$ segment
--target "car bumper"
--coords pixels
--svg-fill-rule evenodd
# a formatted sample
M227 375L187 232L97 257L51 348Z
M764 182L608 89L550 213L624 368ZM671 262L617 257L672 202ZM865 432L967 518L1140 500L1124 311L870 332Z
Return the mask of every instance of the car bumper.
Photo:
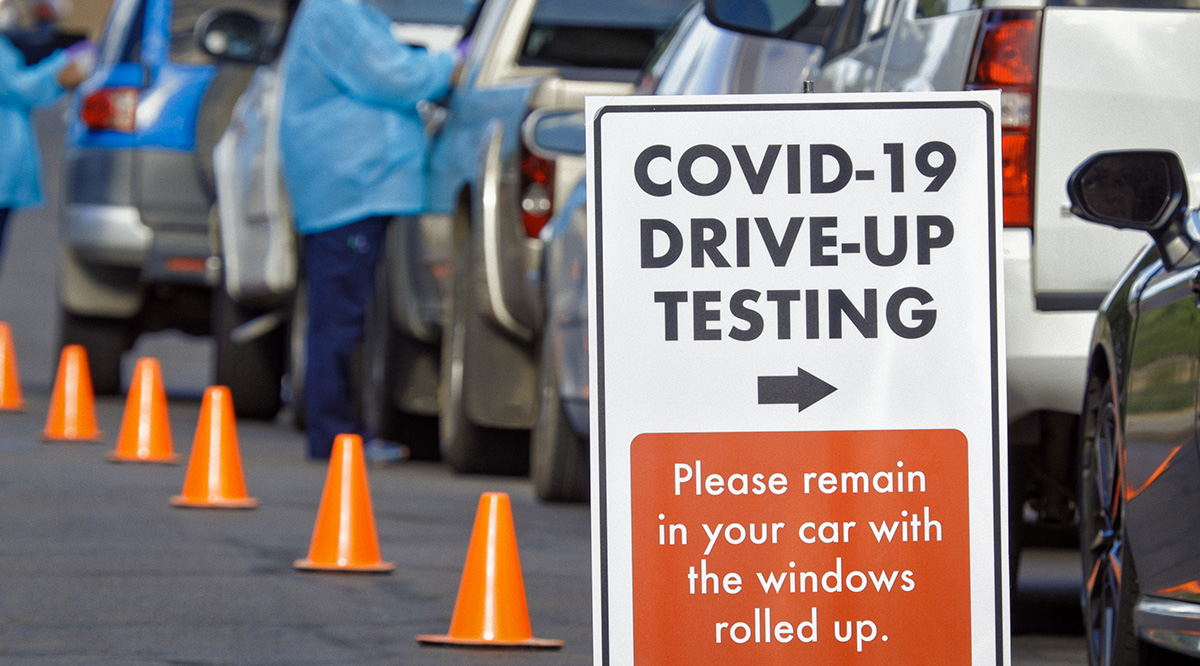
M134 206L71 204L63 207L61 213L62 241L74 251L82 262L99 266L139 270L141 282L198 285L216 285L219 273L219 261L212 256L211 244L206 233L164 230L155 231L143 223L138 209Z
M1048 410L1079 414L1082 404L1089 343L1096 318L1096 311L1054 311L1038 310L1035 303L1033 279L1033 252L1030 233L1026 229L1003 231L1005 322L1009 421L1015 421L1033 412Z
M68 204L61 209L61 227L62 241L75 250L80 257L89 262L112 266L139 268L145 263L154 235L150 228L143 223L138 209L130 205Z

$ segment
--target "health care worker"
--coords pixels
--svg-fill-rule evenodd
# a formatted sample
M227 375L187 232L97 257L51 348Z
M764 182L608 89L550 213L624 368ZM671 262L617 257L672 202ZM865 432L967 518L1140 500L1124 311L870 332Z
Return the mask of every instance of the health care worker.
M71 60L67 52L57 51L34 66L26 66L24 56L7 37L0 35L0 255L2 255L7 222L14 209L36 206L43 202L40 178L41 162L31 117L33 108L56 101L64 91L77 87L84 79L84 69ZM21 19L28 14L25 4L16 0L0 0L0 30L7 31L20 27Z
M355 412L352 397L352 358L364 332L364 317L373 289L386 225L393 216L415 216L423 207L426 138L417 103L446 96L458 64L454 53L433 53L398 42L390 33L390 17L362 0L304 0L296 13L283 58L284 85L280 137L284 176L291 198L296 228L302 238L308 300L307 358L305 380L308 456L313 459L328 459L336 434L362 434L372 460L400 458L398 445L380 449Z

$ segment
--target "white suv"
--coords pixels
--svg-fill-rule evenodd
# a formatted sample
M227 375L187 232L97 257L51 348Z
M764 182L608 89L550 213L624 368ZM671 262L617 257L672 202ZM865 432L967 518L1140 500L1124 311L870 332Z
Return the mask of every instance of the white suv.
M1074 460L1091 332L1101 300L1146 240L1142 234L1090 225L1070 214L1065 182L1075 166L1098 151L1133 148L1171 148L1188 164L1200 165L1200 135L1194 131L1194 112L1200 99L1200 4L1183 0L874 0L768 0L760 4L707 0L709 19L725 27L805 41L804 27L819 5L841 4L841 12L826 43L826 58L814 83L817 92L1001 89L1003 108L1004 229L1003 237L1012 495L1017 516L1046 525L1066 525L1074 522ZM1192 173L1190 188L1200 187L1200 173Z

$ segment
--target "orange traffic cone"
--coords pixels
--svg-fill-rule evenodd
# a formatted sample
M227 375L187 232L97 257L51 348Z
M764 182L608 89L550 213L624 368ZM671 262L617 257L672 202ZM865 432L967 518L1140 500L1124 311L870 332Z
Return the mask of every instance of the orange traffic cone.
M67 345L62 349L43 439L57 441L101 441L102 435L96 421L94 397L86 351L81 345Z
M159 362L153 358L140 358L136 364L127 397L123 419L116 447L106 458L113 462L143 462L173 464L179 463L179 457L173 450L165 391Z
M223 386L215 386L207 388L202 401L200 416L192 447L187 470L181 494L171 497L170 504L180 507L246 509L257 507L258 500L248 496L242 470L231 390Z
M16 356L10 326L5 322L0 322L0 410L7 411L24 411L24 402L20 383Z
M533 638L528 612L509 498L506 493L484 493L481 498L448 635L418 635L416 640L426 644L533 648L561 648L563 640Z
M381 559L368 486L362 439L359 435L341 434L335 438L325 486L319 507L308 558L294 561L294 567L301 570L318 571L370 572L386 573L394 570L395 565Z

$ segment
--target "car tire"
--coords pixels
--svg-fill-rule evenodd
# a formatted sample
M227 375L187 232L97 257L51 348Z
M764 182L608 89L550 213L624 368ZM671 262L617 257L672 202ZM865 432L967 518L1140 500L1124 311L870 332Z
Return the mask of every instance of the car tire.
M419 344L405 336L392 325L386 270L380 270L371 304L367 314L360 369L362 418L368 429L384 440L403 443L408 446L413 459L436 460L440 457L436 417L410 413L399 408L395 397L401 377L399 372L400 356L405 344Z
M93 392L98 395L118 395L122 389L121 356L132 344L132 323L125 319L79 316L62 309L60 323L60 337L62 346L74 344L82 346L87 354Z
M1094 666L1132 666L1147 663L1148 648L1138 640L1133 623L1134 605L1139 595L1136 571L1126 537L1124 518L1125 486L1123 463L1123 445L1120 439L1119 415L1113 380L1092 376L1088 381L1082 425L1079 484L1080 516L1079 526L1083 569L1082 607L1089 661Z
M282 406L281 387L285 365L285 346L287 339L287 327L281 323L249 341L235 342L230 336L238 327L269 312L243 306L232 299L221 285L213 290L212 335L215 342L214 365L214 382L230 389L235 413L239 418L274 419Z
M538 417L531 438L531 478L537 496L542 500L560 502L581 502L587 500L590 492L587 441L576 434L566 416L558 387L556 365L548 331L543 337L540 353Z
M291 307L288 352L288 372L285 386L289 399L291 423L294 428L301 431L306 430L306 404L305 399L307 332L308 317L307 304L307 291L305 281L301 278L296 284Z
M481 426L473 422L466 410L465 392L469 385L468 369L464 361L468 345L475 344L479 336L486 334L482 327L486 327L475 301L475 275L474 259L468 237L459 248L454 260L455 274L449 296L448 321L443 332L441 375L442 399L439 424L441 458L455 471L462 473L521 475L528 473L529 459L528 432Z

